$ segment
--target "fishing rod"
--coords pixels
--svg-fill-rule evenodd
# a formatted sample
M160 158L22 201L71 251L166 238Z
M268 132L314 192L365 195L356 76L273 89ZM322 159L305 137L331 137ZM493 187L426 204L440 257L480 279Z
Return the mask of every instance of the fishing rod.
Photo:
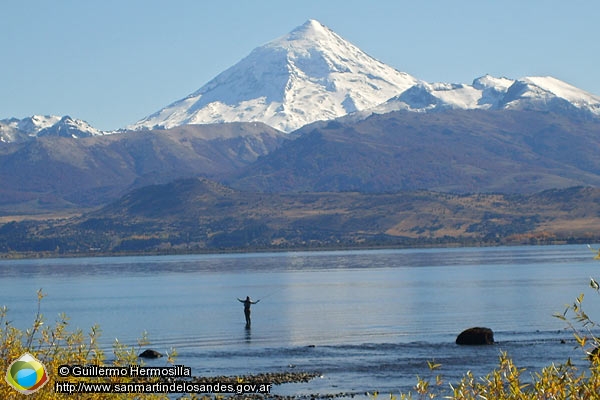
M270 297L276 293L277 293L283 290L285 288L280 288L271 292L257 300L258 301L262 300L266 298Z
M285 289L283 288L279 288L256 300L256 302L258 302L262 300L272 296L277 293ZM236 298L239 301L243 301L242 299Z

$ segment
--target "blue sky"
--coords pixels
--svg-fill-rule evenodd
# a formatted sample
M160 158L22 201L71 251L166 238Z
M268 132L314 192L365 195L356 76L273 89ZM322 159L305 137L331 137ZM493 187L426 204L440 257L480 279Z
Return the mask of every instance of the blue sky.
M101 130L116 129L132 123L195 91L219 73L245 57L252 49L287 33L310 18L316 19L372 56L402 71L429 82L470 83L475 78L485 74L515 78L534 75L551 75L600 96L598 28L600 2L572 0L438 1L396 1L320 0L286 1L116 0L29 0L3 2L0 29L1 60L0 65L0 119L12 117L21 118L35 114L67 115L85 120Z

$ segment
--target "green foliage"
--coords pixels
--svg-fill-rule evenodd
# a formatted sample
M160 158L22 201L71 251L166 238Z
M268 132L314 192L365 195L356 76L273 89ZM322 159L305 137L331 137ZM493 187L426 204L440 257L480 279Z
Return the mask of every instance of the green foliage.
M83 381L91 383L130 383L134 379L121 377L82 378L74 377L62 378L58 376L58 368L62 365L79 365L118 366L143 365L137 355L142 347L150 344L144 333L135 347L114 341L113 350L114 361L108 365L106 354L99 344L101 329L94 325L86 335L82 330L68 331L69 322L67 315L61 314L53 325L47 325L41 310L41 303L45 295L40 289L37 294L38 306L37 313L31 328L23 331L13 326L8 317L8 308L4 306L0 307L0 372L4 375L12 362L27 352L37 358L45 367L49 380L44 387L34 394L32 398L44 400L65 399L132 399L169 399L165 394L108 394L98 393L72 394L55 392L55 383L67 380L72 383ZM0 399L20 399L26 397L16 391L3 380L0 386ZM173 364L176 354L173 350L167 357L167 363ZM145 378L144 383L153 383L158 381L157 377ZM134 378L136 382L142 382L141 378Z

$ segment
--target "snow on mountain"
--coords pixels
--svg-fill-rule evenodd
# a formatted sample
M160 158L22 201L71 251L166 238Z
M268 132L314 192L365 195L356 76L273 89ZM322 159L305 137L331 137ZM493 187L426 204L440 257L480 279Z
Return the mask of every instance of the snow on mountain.
M97 130L83 120L73 119L68 116L61 117L57 116L47 116L36 115L21 119L13 118L0 120L0 142L10 143L11 142L23 142L37 137L48 136L54 136L71 137L76 138L103 135L109 133Z
M472 86L461 84L435 83L429 83L421 82L389 100L386 104L396 104L409 111L425 111L437 108L457 108L461 109L474 107L481 96L481 92Z
M34 133L42 129L47 128L59 122L61 118L57 116L49 116L33 115L33 116L25 118L21 120L16 120L16 127L20 130L25 132L29 134Z
M479 90L481 93L481 97L477 103L482 108L498 108L504 96L510 87L516 81L505 77L497 78L490 75L486 75L474 80L472 84L473 88Z
M98 130L83 120L75 120L68 116L64 116L60 121L53 125L40 130L37 134L38 137L47 136L56 136L77 138L103 135L105 133Z
M288 34L253 50L248 56L219 75L195 92L132 125L128 129L172 128L179 125L244 121L260 121L287 133L311 122L347 116L351 119L360 119L374 112L381 113L398 110L421 112L449 109L520 109L554 111L600 116L600 98L552 77L528 77L516 80L486 75L476 79L470 84L428 83L396 70L369 56L315 20L310 20Z
M374 113L384 113L399 110L418 112L429 112L450 109L519 110L535 110L582 116L600 117L600 96L596 96L553 77L527 77L519 79L499 78L487 75L475 79L471 84L441 83L428 83L393 68L371 57L317 21L309 20L288 34L255 49L246 57L214 78L195 92L128 127L131 130L170 128L182 125L233 122L262 122L284 132L290 132L315 121L335 119L344 116L347 121L360 120ZM86 137L110 133L99 131L82 121L64 117L34 115L28 118L0 120L0 142L16 142L30 140L38 136Z
M61 117L53 116L49 116L33 115L33 116L21 119L13 118L0 120L0 142L14 142L35 134L40 130L53 125L59 121Z
M285 132L289 132L313 121L332 119L356 111L373 107L416 84L418 80L371 57L315 20L311 20L282 37L255 49L245 58L213 79L197 91L132 125L128 129L151 129L157 127L171 128L177 125L241 121L260 121Z
M371 112L379 114L398 110L421 112L447 109L526 110L550 111L600 117L600 96L593 95L564 82L552 77L527 77L516 80L505 78L497 78L488 75L475 79L471 85L462 84L430 83L421 82L409 88L400 94L362 114L363 117Z
M545 77L528 77L521 79L525 82L530 83L551 93L560 98L567 100L577 106L586 106L600 102L600 97L593 95L555 78L550 76Z
M566 113L573 113L581 115L591 115L596 117L600 116L600 96L596 96L575 87L569 84L552 77L526 77L516 81L507 91L501 108L508 109L527 109L545 111L552 111Z

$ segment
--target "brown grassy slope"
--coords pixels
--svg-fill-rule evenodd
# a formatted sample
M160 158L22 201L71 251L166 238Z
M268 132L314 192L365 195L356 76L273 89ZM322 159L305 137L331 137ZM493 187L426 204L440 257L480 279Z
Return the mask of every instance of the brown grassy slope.
M311 241L324 244L347 243L361 243L377 240L399 238L431 240L437 239L511 243L535 239L548 240L561 240L598 237L600 230L600 189L582 187L547 191L531 195L473 194L451 194L425 191L382 194L344 193L312 193L276 194L239 192L209 181L201 179L181 181L162 186L154 186L134 192L86 220L104 221L117 230L124 227L138 234L144 231L162 235L166 242L175 242L184 235L195 238L195 243L202 247L218 246L215 238L223 239L229 246L274 246L284 243L297 245Z
M270 249L359 246L404 246L458 244L468 245L479 244L551 243L570 241L600 241L600 189L580 187L547 191L529 195L477 194L452 194L427 191L371 194L353 192L337 193L298 193L276 194L237 191L206 179L188 179L161 185L148 186L132 192L103 209L75 218L63 220L29 221L0 225L0 253L21 252L46 252L62 254L87 253L91 250L104 253L163 251L194 251L238 249Z

